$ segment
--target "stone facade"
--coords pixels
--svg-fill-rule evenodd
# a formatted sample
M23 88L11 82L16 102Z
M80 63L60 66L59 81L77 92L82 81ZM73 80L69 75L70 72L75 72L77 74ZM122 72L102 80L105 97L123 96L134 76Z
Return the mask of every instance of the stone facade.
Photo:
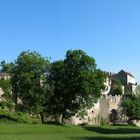
M110 78L117 80L119 80L124 88L124 94L128 94L130 92L134 92L137 86L137 84L133 75L130 73L123 70L122 70L116 74L112 75L112 77Z
M70 118L65 120L65 124L79 125L80 124L87 124L91 125L94 124L99 125L100 123L99 115L100 111L100 102L98 101L99 102L95 104L92 108L87 111L87 113L88 115L83 118L79 117L73 116Z
M96 105L86 112L88 112L88 115L83 118L81 118L74 116L66 120L65 119L65 124L69 124L76 125L83 124L96 125L100 125L102 122L103 121L106 123L110 123L110 119L109 119L111 111L114 110L118 110L122 101L122 96L118 95L119 96L103 95L102 95L98 102L98 103L94 104Z
M112 110L116 110L117 111L120 107L120 103L121 105L122 99L123 97L119 95L114 96L108 95L103 95L100 100L100 116L104 119L102 120L106 120L104 121L108 123L110 122L110 118L109 118L112 111Z

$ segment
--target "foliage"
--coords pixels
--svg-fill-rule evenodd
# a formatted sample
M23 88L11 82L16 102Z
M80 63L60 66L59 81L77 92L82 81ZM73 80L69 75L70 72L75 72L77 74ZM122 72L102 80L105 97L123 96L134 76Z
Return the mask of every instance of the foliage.
M138 85L135 90L134 93L136 96L140 96L140 85Z
M115 125L116 122L118 118L118 114L117 110L113 109L111 111L110 118L110 122L111 122Z
M0 102L0 107L1 109L12 110L15 106L13 102L11 101L7 101L3 100L1 101Z
M58 120L61 114L62 110L63 103L64 89L65 91L64 86L64 65L63 61L57 61L53 63L52 62L50 73L50 79L51 83L54 87L53 93L50 100L49 105L49 113L54 116L56 120Z
M22 104L23 107L27 112L32 113L39 113L41 114L42 122L43 120L43 113L46 107L46 102L51 89L47 78L48 72L50 68L50 64L48 59L44 58L39 54L36 52L32 52L26 51L28 52L23 52L20 54L15 62L12 73L13 74L12 79L12 84L13 94L14 100L16 104Z
M111 90L109 94L113 96L118 95L122 95L123 93L121 82L119 80L115 80L115 78L112 82Z
M0 67L1 65L1 71L7 73L12 73L12 70L14 66L14 63L13 62L9 63L7 63L4 61L2 61Z
M130 97L126 98L124 102L122 104L123 110L124 112L129 118L131 120L135 119L138 120L140 119L140 96L131 95L131 99Z
M76 114L81 116L82 115L84 111L86 114L86 110L93 106L96 101L97 103L97 101L101 94L101 91L104 90L105 86L104 87L105 74L100 70L96 68L96 64L94 58L90 57L84 52L80 50L73 50L75 51L68 50L66 54L66 58L62 61L57 61L53 63L52 64L52 68L50 72L50 78L54 86L54 90L53 95L51 101L52 113L57 116L58 114L58 116L62 115L62 120L71 116Z
M1 109L0 110L0 120L1 124L2 122L6 122L10 123L8 122L12 123L10 122L23 123L37 123L40 121L36 120L38 119L32 118L28 115L22 112L11 112L7 110Z
M104 83L106 77L105 73L98 69L97 68L95 61L92 57L89 57L86 53L81 50L76 50L72 51L70 50L66 52L66 57L64 60L53 62L51 65L48 59L43 57L37 52L23 51L17 58L14 63L5 63L5 61L0 62L2 67L1 71L9 74L12 79L0 79L0 86L4 92L4 97L8 102L4 101L0 102L0 108L4 109L13 104L11 101L14 100L15 106L16 111L28 112L29 114L33 114L40 115L42 122L44 122L44 115L53 115L57 119L62 115L62 120L71 116L76 115L82 117L86 114L86 111L96 103L100 96L102 91L105 88ZM10 96L12 92L12 97Z
M6 99L7 101L11 101L12 99L12 89L11 80L10 79L6 79L2 78L4 79L0 79L0 86L3 92L3 93L2 97Z

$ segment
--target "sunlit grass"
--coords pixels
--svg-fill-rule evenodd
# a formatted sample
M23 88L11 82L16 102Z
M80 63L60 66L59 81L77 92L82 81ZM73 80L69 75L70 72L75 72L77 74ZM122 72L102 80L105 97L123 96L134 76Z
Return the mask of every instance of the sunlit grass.
M0 140L132 140L140 140L140 129L135 127L125 126L118 126L112 127L114 126L96 127L90 127L70 126L66 126L46 125L37 124L33 125L23 124L1 124L0 127Z

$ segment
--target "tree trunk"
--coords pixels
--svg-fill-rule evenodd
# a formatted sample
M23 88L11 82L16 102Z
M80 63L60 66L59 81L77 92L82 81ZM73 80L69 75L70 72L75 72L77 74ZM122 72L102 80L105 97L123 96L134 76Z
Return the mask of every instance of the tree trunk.
M62 114L62 124L65 124L64 119L64 114Z
M45 123L43 113L40 113L41 121L43 124Z

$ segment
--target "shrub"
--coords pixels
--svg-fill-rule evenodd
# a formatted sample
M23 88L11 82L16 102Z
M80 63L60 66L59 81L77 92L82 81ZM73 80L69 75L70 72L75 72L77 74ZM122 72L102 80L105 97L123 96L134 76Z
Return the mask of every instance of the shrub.
M21 112L11 112L6 110L0 109L0 122L8 122L23 123L27 123L31 124L32 123L39 123L39 121L35 118L30 117L29 115Z

